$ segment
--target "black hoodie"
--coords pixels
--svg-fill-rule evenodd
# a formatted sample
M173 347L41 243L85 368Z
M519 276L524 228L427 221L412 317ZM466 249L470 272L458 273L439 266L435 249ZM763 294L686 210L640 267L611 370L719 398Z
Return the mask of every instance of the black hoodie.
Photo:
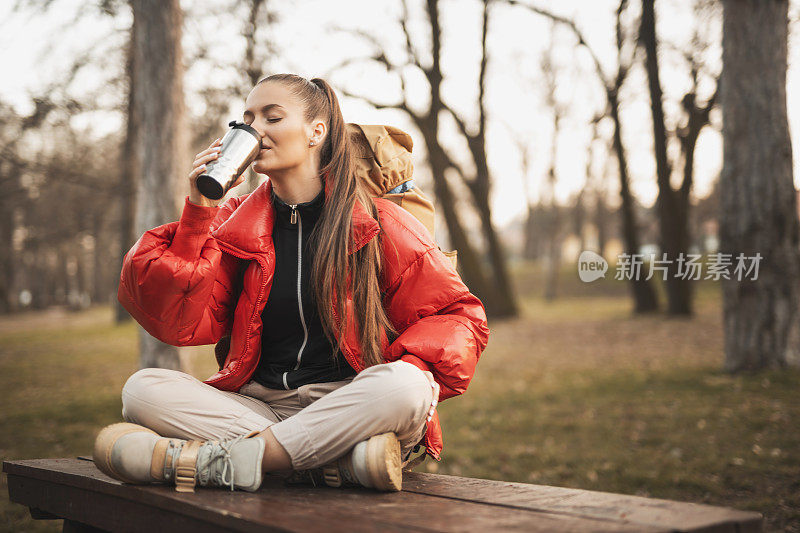
M305 384L343 380L357 373L348 363L338 349L335 362L332 357L333 347L324 334L310 283L310 274L313 255L307 244L311 233L321 214L325 198L323 189L313 200L290 207L272 192L272 202L275 209L275 220L272 236L275 248L275 267L273 283L261 317L263 322L261 355L253 379L266 387L274 389L293 389ZM298 244L298 231L302 227L302 243ZM298 271L298 262L302 265Z

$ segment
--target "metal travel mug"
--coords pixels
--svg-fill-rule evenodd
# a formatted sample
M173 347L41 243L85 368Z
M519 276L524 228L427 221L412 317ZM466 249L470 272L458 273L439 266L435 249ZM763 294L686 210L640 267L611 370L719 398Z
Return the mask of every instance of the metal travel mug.
M249 125L232 120L229 124L232 128L223 136L221 150L217 159L209 162L204 173L197 177L196 184L201 194L209 199L217 200L223 197L238 178L257 157L261 148L261 138L257 131Z

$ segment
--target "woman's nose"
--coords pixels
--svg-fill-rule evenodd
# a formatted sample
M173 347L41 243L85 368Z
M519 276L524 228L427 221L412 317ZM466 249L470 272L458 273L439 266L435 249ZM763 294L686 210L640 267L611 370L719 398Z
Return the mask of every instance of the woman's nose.
M263 139L265 132L262 128L258 127L255 123L257 121L254 121L250 123L245 122L245 125L246 124L253 128L258 134L261 139Z

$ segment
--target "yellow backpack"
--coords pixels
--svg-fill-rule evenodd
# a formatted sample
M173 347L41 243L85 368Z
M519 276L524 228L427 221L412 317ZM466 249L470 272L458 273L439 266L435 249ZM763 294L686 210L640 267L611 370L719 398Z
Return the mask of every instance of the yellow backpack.
M411 136L398 128L387 125L366 125L347 123L346 127L356 151L357 174L363 184L373 197L385 198L405 209L418 219L428 230L432 238L435 238L435 209L433 204L412 179L413 167L411 152L414 144ZM442 251L457 268L457 251Z

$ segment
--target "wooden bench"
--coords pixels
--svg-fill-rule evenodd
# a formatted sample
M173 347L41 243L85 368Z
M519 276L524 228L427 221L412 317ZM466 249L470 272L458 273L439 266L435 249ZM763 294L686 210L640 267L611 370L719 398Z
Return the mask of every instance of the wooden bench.
M496 531L511 530L537 532L582 531L647 532L690 531L739 532L761 531L763 517L758 513L708 505L574 489L519 483L502 482L426 473L404 472L403 492L381 493L359 488L336 489L328 487L287 486L277 476L267 476L260 491L253 493L215 489L199 489L194 493L177 493L169 486L139 486L123 484L102 474L88 458L3 461L11 501L28 506L33 517L39 519L64 519L64 531L193 531L386 531L415 530L438 531Z

